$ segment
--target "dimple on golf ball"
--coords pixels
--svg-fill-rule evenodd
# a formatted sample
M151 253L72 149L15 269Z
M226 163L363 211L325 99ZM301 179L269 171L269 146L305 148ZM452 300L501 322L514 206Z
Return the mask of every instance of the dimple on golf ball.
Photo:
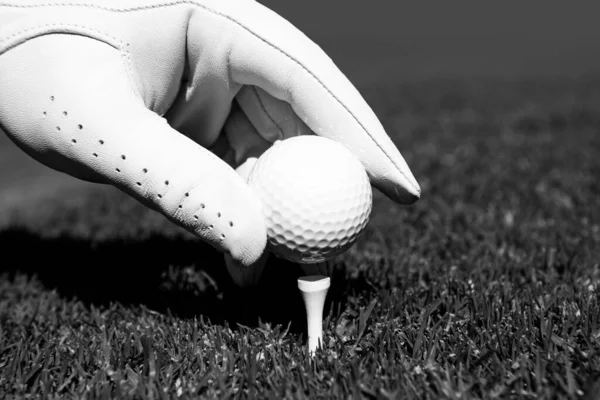
M372 208L372 191L369 178L361 162L344 146L328 138L310 135L302 135L278 141L261 155L249 173L248 182L262 202L263 212L266 220L269 250L277 256L297 263L315 263L324 261L343 253L353 245L368 222Z

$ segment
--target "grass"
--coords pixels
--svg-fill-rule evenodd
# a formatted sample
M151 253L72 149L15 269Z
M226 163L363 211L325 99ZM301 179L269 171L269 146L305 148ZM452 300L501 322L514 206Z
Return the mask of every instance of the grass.
M117 191L101 187L88 193L73 193L48 199L29 209L12 209L8 223L0 231L3 260L0 270L0 397L173 398L471 398L594 398L600 384L600 78L586 77L580 79L436 81L361 90L407 159L423 190L423 198L413 206L400 208L376 193L373 217L360 241L337 261L326 306L325 348L311 363L305 349L303 304L295 285L299 271L288 263L270 262L258 288L241 290L232 284L217 253Z

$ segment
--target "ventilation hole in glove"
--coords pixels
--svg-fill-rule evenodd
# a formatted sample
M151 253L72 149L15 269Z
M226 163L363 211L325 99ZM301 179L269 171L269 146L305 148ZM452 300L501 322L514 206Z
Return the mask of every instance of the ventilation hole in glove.
M201 205L202 210L203 209L205 208L205 204L203 202Z
M54 101L55 99L55 97L54 96L50 96L50 101Z
M189 193L186 192L185 195L185 197L189 197Z
M97 153L93 153L94 158L95 157L98 157L98 154Z
M224 240L226 238L225 234L221 234L220 238L221 236L221 240Z
M144 173L147 173L148 171L145 167L143 170Z
M160 199L162 199L162 195L160 194L159 194L156 196Z
M126 158L126 156L125 155L121 155L121 157L124 161Z
M68 112L67 111L63 111L63 116L67 116L68 114Z
M136 182L137 185L140 186L142 185L141 182Z
M221 217L221 213L219 211L217 214L218 219L219 218Z
M83 129L83 125L82 124L78 124L78 129L81 130Z
M232 221L229 221L229 226L231 227L235 226L234 225Z
M47 116L47 112L46 111L42 111L44 112L42 113L45 118Z
M73 144L77 143L76 139L72 139L72 143L75 143Z
M194 215L193 218L197 221L198 220L198 216L196 215Z
M121 172L119 168L116 168L117 173L118 172Z
M181 204L177 207L180 209L182 209L182 205Z
M169 186L167 185L169 185L169 181L167 179L165 182L165 185Z
M99 140L99 142L102 146L104 143L104 141L103 140Z
M214 227L215 226L211 224L210 226L209 224L209 228L211 231Z
M60 132L61 131L61 127L59 126L57 126L56 129L56 131Z

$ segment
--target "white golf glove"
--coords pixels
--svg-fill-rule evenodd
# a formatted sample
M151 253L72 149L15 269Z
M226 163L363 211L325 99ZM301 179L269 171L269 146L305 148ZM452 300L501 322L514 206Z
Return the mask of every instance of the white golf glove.
M229 270L256 266L265 257L266 229L259 202L245 182L251 160L261 155L275 140L303 134L317 134L343 143L362 161L374 186L398 203L411 204L417 200L421 191L408 166L367 103L321 49L286 20L253 0L173 0L0 0L0 128L25 152L47 166L86 181L112 184L227 254Z

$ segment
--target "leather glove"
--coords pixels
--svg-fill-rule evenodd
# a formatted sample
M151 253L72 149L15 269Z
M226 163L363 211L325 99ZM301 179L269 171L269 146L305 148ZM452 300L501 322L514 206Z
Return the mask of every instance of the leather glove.
M374 186L399 204L411 204L417 200L421 191L407 164L364 99L332 61L316 44L277 14L253 0L68 0L0 0L0 128L25 152L46 166L83 180L113 185L225 253L230 271L255 266L265 259L266 229L259 201L245 182L251 163L275 141L297 135L316 134L336 140L350 149L362 162Z

